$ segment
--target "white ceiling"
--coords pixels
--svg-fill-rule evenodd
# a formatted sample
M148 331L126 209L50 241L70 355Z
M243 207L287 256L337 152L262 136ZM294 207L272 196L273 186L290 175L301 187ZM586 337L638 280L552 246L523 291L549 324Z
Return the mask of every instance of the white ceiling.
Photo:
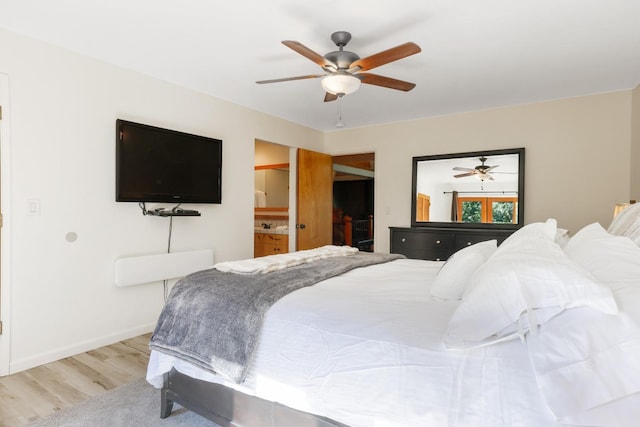
M257 85L257 80L321 73L319 66L281 44L281 40L296 40L322 55L336 49L329 37L333 31L346 30L354 36L346 49L364 57L412 40L420 46L423 52L375 69L374 73L416 83L414 91L404 92L367 85L342 100L343 120L347 128L598 93L630 89L640 83L640 0L366 0L317 0L310 2L295 0L91 0L0 0L0 26L53 44L320 130L336 130L337 102L324 103L319 79Z

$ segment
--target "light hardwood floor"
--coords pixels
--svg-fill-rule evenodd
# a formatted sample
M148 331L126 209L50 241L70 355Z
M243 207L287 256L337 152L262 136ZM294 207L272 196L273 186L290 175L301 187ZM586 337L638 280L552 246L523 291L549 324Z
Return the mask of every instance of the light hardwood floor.
M0 427L10 427L23 426L30 422L37 420L118 386L129 383L145 376L149 355L150 333L140 336L21 372L0 378Z

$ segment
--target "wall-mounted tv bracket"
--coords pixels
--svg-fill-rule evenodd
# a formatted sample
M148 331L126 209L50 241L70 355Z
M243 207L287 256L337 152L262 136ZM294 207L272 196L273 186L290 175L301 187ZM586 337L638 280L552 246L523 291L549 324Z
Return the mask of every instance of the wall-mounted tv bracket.
M138 204L142 210L143 215L156 216L164 217L185 216L201 216L201 212L194 210L181 209L179 204L170 209L160 208L153 209L148 211L144 202Z

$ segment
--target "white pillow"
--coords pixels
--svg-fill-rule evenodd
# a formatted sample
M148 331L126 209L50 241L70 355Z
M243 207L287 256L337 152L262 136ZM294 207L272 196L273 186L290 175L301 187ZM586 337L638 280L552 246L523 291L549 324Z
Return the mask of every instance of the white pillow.
M640 216L637 216L633 221L626 229L621 235L622 236L627 237L633 241L636 245L640 245Z
M631 317L640 327L640 248L628 238L623 236L615 236L606 232L599 224L595 223L585 227L573 236L564 251L570 258L580 265L602 283L610 288L616 300L620 312Z
M640 364L637 357L640 352L640 333L637 323L622 311L615 317L584 307L564 311L540 328L540 333L527 339L527 351L536 375L536 381L548 405L562 424L581 425L637 426L638 419L628 419L624 422L616 422L612 416L616 411L617 402L628 396L636 394L635 405L640 404ZM603 422L602 414L609 422ZM623 415L630 416L628 410Z
M585 271L569 259L558 245L554 242L555 230L550 228L548 223L536 223L516 236L518 232L509 237L510 241L506 247L503 243L489 259L477 269L464 294L462 301L450 319L445 344L450 348L460 348L488 344L500 339L507 330L519 331L521 336L532 326L543 323L567 308L589 306L606 313L617 314L617 306L609 288L598 283Z
M625 235L637 228L637 224L636 220L640 217L640 203L633 204L623 210L615 217L607 230L610 234L617 235Z
M561 248L564 248L570 239L570 237L569 233L567 229L559 228L557 228L557 229L554 242L555 241Z
M533 242L537 241L532 239L554 240L557 232L557 223L555 219L551 218L544 222L530 223L519 229L502 242L501 247L508 247L512 245L528 244L529 242Z
M565 248L565 253L574 261L590 273L601 282L609 287L616 288L627 285L632 286L640 286L640 247L627 237L611 235L598 223L593 223L583 228L571 238Z
M552 319L540 328L540 334L530 337L527 341L530 360L535 371L538 385L550 408L561 422L573 425L637 425L633 418L629 418L629 406L619 406L623 399L636 408L640 399L640 363L635 355L640 353L640 248L627 237L611 235L597 222L583 228L570 239L565 248L568 257L592 274L596 279L610 288L618 304L619 312L616 316L607 315L584 307L566 311ZM621 419L616 419L611 414L619 414Z
M497 249L497 240L490 240L488 241L480 242L464 248L453 254L440 269L433 283L430 291L431 295L440 298L450 300L460 300L469 280L473 274Z

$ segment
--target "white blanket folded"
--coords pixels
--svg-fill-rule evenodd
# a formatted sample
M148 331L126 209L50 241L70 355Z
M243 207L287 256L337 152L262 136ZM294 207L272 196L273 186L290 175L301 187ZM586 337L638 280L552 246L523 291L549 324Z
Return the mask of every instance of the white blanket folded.
M223 272L228 272L240 274L254 274L271 272L313 261L319 259L338 256L347 256L358 252L358 249L348 246L344 246L326 245L318 248L282 254L270 255L256 258L241 260L222 262L215 264L213 268Z

